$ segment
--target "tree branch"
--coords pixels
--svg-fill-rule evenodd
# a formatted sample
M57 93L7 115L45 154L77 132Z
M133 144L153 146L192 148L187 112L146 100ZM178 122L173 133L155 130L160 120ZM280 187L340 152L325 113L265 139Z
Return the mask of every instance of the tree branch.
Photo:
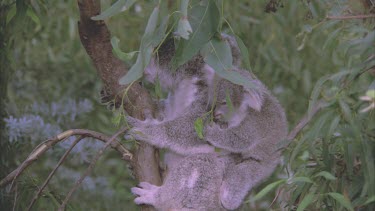
M287 140L292 141L298 134L311 120L320 110L321 109L325 106L325 102L321 101L318 101L313 107L310 116L307 113L299 122L292 131L291 130L287 137Z
M45 181L42 186L35 195L30 204L29 205L27 210L30 211L32 207L43 191L45 187L46 187L50 180L57 170L65 160L71 151L76 145L76 144L84 138L84 136L81 136L77 138L70 147L64 154L59 161L55 167L50 173L46 180Z
M94 131L79 129L73 129L64 132L52 138L45 141L36 147L30 154L27 158L18 168L13 171L0 181L0 187L4 186L15 180L21 173L49 149L61 141L62 141L71 136L80 135L86 137L91 137L104 142L108 142L110 139L110 137L100 133ZM128 161L132 161L133 155L118 141L111 143L111 147L120 153L123 159Z
M93 169L95 165L99 159L103 154L106 149L115 141L117 137L128 130L128 127L124 127L124 128L120 130L108 140L108 141L99 151L91 162L89 166L81 177L77 181L73 187L69 192L65 198L62 204L59 208L58 210L60 211L64 211L67 203L71 197L72 195L78 188L82 183L85 178L90 174Z
M139 119L144 119L144 111L150 111L153 115L155 112L155 104L146 90L142 88L139 84L135 83L124 93L126 87L119 85L118 80L121 76L125 75L128 70L124 63L113 55L110 40L110 33L104 21L93 21L91 17L100 14L100 0L78 0L80 19L78 26L79 35L82 43L86 51L96 68L98 73L102 80L104 85L104 91L106 99L120 99L124 104L124 108L129 115ZM151 146L142 142L134 153L134 158L131 164L134 170L135 177L139 181L146 181L156 185L161 185L161 179L159 169L159 161L157 151ZM149 206L142 206L142 210L155 210Z

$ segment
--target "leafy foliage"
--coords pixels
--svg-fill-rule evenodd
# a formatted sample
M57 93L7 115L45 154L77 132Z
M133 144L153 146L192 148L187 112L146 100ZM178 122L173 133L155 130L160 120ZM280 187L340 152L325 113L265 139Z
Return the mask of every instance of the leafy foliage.
M187 11L189 28L186 22L180 22L187 5L166 5L164 1L158 6L151 2L119 0L115 1L103 1L103 8L110 8L94 19L106 19L113 35L112 44L116 55L130 64L134 63L132 69L122 82L128 83L140 78L154 51L168 33L174 32L183 39L178 40L174 62L176 67L184 63L200 51L206 53L205 61L215 67L218 74L239 84L241 80L226 72L231 63L228 47L216 37L218 32L235 33L244 41L239 41L245 67L250 70L266 84L278 98L286 111L291 128L307 113L311 120L307 126L284 150L284 161L273 177L252 192L242 210L268 210L272 209L303 210L375 210L375 157L374 84L375 46L374 19L328 19L327 16L341 16L363 14L373 14L374 6L372 1L285 1L280 7L280 1L275 1L278 7L269 8L271 3L260 1L188 1ZM78 39L76 27L78 16L75 2L56 1L23 3L19 0L9 8L7 18L7 30L11 34L7 54L11 61L13 72L9 85L6 123L9 129L8 144L19 151L12 159L19 163L27 154L31 144L26 142L31 137L36 141L57 131L74 127L83 127L108 132L115 131L111 121L112 114L97 103L100 83L91 64ZM135 183L118 157L108 153L105 160L96 167L97 171L86 181L85 186L72 202L70 209L136 210L128 190ZM66 184L72 184L82 170L82 165L91 157L88 148L95 152L96 144L78 147L74 156L84 156L77 162L72 162L59 171L58 175L35 207L39 209L54 209L69 188ZM22 209L26 207L32 192L42 183L50 168L62 153L66 145L54 150L46 159L40 160L21 181L17 208ZM312 115L313 108L322 101L325 106L317 115ZM196 130L201 131L202 123L197 120ZM136 63L131 58L138 51ZM88 104L80 104L81 99L87 99ZM274 13L264 13L265 9Z

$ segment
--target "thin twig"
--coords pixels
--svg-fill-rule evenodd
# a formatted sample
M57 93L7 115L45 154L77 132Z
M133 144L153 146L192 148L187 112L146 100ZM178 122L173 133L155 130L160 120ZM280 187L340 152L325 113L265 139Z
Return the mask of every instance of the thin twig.
M277 193L270 205L269 204L268 209L270 209L274 204L279 196L281 192L281 189L279 188Z
M310 122L313 117L314 116L326 105L325 102L321 101L318 101L313 107L310 114L305 114L305 115L299 122L292 131L288 134L287 139L288 140L293 140L304 127Z
M84 138L84 136L81 136L77 138L70 147L64 154L59 161L55 167L51 172L45 181L42 186L39 190L35 195L33 199L29 205L27 211L31 210L32 207L36 201L40 196L42 192L49 182L50 180L57 170L65 160L71 151L76 145L76 144Z
M48 140L37 146L22 164L18 168L13 171L0 181L0 187L2 187L17 179L20 174L36 160L46 151L52 147L66 138L77 135L81 135L85 137L91 137L103 142L109 143L110 137L98 132L82 129L73 129L64 132ZM127 150L119 141L111 143L111 147L117 151L121 154L123 159L127 161L132 161L133 157L132 153Z
M340 20L355 19L360 19L375 18L375 14L372 14L368 15L363 15L347 16L329 16L325 17L328 19L335 20Z
M13 209L11 210L15 211L16 209L17 200L18 196L18 184L16 184L15 188L15 192L13 205Z
M69 192L61 205L58 210L60 211L64 211L66 205L70 199L72 195L82 183L85 178L90 174L97 162L104 152L111 144L117 137L128 130L128 127L125 127L120 130L108 140L108 141L99 151L91 162L89 166L84 173L77 181L73 187Z

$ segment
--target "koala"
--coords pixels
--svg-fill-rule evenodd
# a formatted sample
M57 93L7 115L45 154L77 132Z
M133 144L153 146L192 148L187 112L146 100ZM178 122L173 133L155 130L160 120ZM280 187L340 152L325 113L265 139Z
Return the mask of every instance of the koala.
M278 164L281 155L276 150L275 145L286 137L287 133L287 123L285 113L283 109L276 99L259 80L253 78L248 71L234 67L232 70L237 72L250 81L255 87L251 90L240 85L235 84L223 79L217 81L215 93L216 97L214 115L214 120L211 124L207 124L204 129L204 137L207 142L216 147L236 154L240 154L242 158L242 162L229 166L225 173L221 187L220 200L225 208L231 210L238 208L247 194L252 188L270 175ZM230 96L231 107L230 109L227 100ZM207 71L212 71L209 67L205 67Z
M145 71L145 78L150 81L154 81L158 78L163 89L169 92L167 99L161 101L159 106L162 110L160 113L161 118L153 119L147 119L143 121L127 116L128 123L134 127L127 132L126 138L134 137L137 140L146 142L159 148L166 148L181 155L190 155L200 153L207 153L214 152L214 147L198 137L195 131L194 123L197 118L204 116L208 109L209 105L207 101L208 91L206 77L203 71L204 62L202 57L198 55L180 67L174 72L170 70L169 65L174 53L174 48L173 41L168 41L159 48L159 56L152 61L150 65Z
M135 204L146 204L154 206L157 210L164 211L175 210L204 211L208 210L217 211L226 210L221 204L219 198L220 187L223 179L225 169L228 162L235 162L225 156L221 157L214 153L205 153L201 154L196 154L184 157L170 171L164 181L162 186L156 186L146 182L141 182L138 187L131 188L132 193L136 195Z
M135 188L132 192L140 196L135 201L139 204L150 204L165 210L159 202L164 200L164 206L179 207L178 209L183 209L181 197L189 199L191 206L201 203L193 201L194 195L201 197L202 195L218 196L218 200L224 209L233 210L241 206L243 200L249 191L272 173L281 157L274 147L276 143L286 137L287 131L287 126L285 114L278 102L261 82L253 77L248 71L239 68L240 60L235 57L233 70L239 73L255 85L254 89L248 89L240 85L234 84L217 76L212 68L203 62L200 56L195 57L190 64L184 65L174 73L168 70L167 61L171 59L169 50L165 50L167 56L161 57L158 64L146 69L145 78L151 81L157 78L161 81L162 88L169 92L168 98L162 102L163 106L163 120L149 119L142 121L129 117L129 123L135 127L127 134L160 148L166 148L178 154L185 156L176 164L171 165L171 170L162 186L158 187L141 183L141 188ZM209 165L213 169L222 173L221 177L214 177L221 181L211 181L183 195L188 190L192 190L190 186L181 186L182 189L174 190L177 186L175 181L184 178L191 178L196 174L200 180L206 181L204 177L210 177L199 170L205 169L204 165ZM204 133L205 140L201 140L196 134L194 127L194 121L208 112L213 107L214 121L210 123L205 124ZM214 147L222 149L224 158L236 162L224 162L225 165L215 160ZM213 161L208 164L189 162L202 156L207 156ZM236 49L239 51L234 39L228 41L233 53ZM176 197L174 205L168 205L166 201L170 199L171 192ZM229 96L232 105L228 105L227 98ZM219 185L211 188L204 185L215 185ZM196 168L198 173L193 173ZM151 193L152 197L147 198ZM211 210L207 208L202 210Z

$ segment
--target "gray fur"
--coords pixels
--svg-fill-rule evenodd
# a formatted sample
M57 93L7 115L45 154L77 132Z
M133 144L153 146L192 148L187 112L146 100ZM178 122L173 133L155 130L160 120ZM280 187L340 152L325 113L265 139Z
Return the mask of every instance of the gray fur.
M163 120L149 119L142 121L129 117L129 123L135 127L127 135L161 148L166 148L178 154L188 156L182 157L178 164L169 164L170 170L162 186L158 187L142 183L142 188L133 188L132 192L140 196L134 201L138 204L150 204L161 210L182 210L186 209L199 210L220 210L216 204L220 203L225 209L232 210L239 208L245 197L252 188L270 175L278 164L281 155L276 152L275 145L287 135L287 124L285 114L277 100L260 81L251 77L250 73L237 67L232 68L254 84L258 88L250 90L220 78L216 76L211 68L202 62L198 55L191 63L180 68L174 73L169 72L168 62L161 63L148 69L149 80L157 77L149 77L156 74L165 90L169 91L169 96L164 102ZM205 125L204 132L205 140L199 139L194 128L194 121L208 112L211 106L215 106L214 115L214 121ZM181 185L181 181L187 181L193 178L201 182L193 185ZM226 98L226 93L230 94L233 110L228 107ZM225 153L219 156L214 151L214 147L222 148ZM233 40L228 41L232 48L232 52L238 49ZM234 66L239 65L241 60L234 58ZM212 200L213 205L204 200L206 199ZM203 158L208 162L201 162Z
M220 159L218 156L212 153L208 154L199 154L188 156L181 160L176 167L171 169L171 171L166 177L162 186L155 186L146 182L140 183L139 187L132 188L132 193L139 196L135 199L135 204L146 204L154 206L157 210L164 211L175 210L204 211L208 210L217 211L226 210L220 205L219 194L219 189L224 173L225 160Z

